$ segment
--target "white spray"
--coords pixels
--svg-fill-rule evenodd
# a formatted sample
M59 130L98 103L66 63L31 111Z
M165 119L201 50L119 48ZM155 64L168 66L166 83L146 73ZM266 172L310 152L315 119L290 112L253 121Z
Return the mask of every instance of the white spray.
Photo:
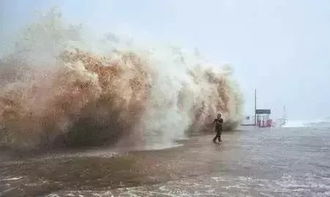
M170 47L144 47L131 41L124 41L118 36L110 34L98 41L94 39L85 39L80 33L81 27L68 25L63 22L59 13L53 10L36 23L31 25L23 32L23 38L18 41L16 50L1 60L0 65L1 80L0 97L0 145L12 147L35 147L47 145L95 145L112 144L121 141L135 141L132 145L148 147L171 145L174 141L185 137L187 132L197 132L203 130L209 124L218 112L223 113L227 128L233 128L240 122L242 100L236 84L232 81L230 69L222 66L209 63L198 55L187 52L182 49Z

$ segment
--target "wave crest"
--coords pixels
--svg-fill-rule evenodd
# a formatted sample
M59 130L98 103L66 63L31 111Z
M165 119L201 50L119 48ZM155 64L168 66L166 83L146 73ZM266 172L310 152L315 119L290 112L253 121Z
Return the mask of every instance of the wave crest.
M157 144L171 144L176 140L184 137L187 132L197 132L205 130L219 111L224 114L226 128L233 128L240 122L242 98L236 84L231 78L230 69L213 65L208 63L198 56L185 53L181 50L172 48L166 50L153 48L141 50L127 45L125 49L118 47L118 38L114 44L104 42L112 50L105 50L101 53L81 47L68 47L68 43L72 43L72 29L68 30L59 19L60 15L51 14L37 25L31 25L28 36L33 32L33 39L40 35L42 39L27 43L23 42L24 50L17 50L4 58L0 62L1 83L0 92L0 144L6 146L17 148L33 148L41 146L76 145L93 145L112 144L119 141L128 142L132 145L148 147ZM60 36L61 40L55 45L49 41ZM52 31L44 31L45 27ZM71 36L64 36L69 32ZM108 48L103 46L98 49ZM88 43L88 41L78 41Z

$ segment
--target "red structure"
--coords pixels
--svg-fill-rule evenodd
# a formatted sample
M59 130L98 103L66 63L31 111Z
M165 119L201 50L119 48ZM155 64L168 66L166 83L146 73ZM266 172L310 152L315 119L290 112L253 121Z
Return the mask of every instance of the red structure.
M269 109L256 109L255 113L256 115L256 126L261 127L272 127L272 119L270 119L271 110Z

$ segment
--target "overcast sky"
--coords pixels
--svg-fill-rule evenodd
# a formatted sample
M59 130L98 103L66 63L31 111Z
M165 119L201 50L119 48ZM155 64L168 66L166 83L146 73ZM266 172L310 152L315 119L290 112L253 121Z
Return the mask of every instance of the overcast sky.
M58 5L65 19L73 23L82 23L95 30L122 32L166 43L172 43L187 48L198 48L202 55L215 62L227 62L231 64L235 72L234 77L239 83L245 98L245 114L252 113L254 88L258 89L258 108L271 108L277 117L281 115L283 105L286 105L289 119L300 120L316 119L330 117L330 53L330 1L326 0L201 0L112 0L105 1L79 0L33 0L20 1L16 0L0 0L0 32L1 40L8 39L25 24L36 18L36 10L45 10Z

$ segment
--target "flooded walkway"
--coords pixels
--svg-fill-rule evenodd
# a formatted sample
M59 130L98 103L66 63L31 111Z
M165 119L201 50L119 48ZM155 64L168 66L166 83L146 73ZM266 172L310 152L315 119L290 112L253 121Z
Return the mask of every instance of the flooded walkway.
M20 160L4 160L0 162L0 196L154 196L330 196L330 129L320 128L284 128L280 129L268 129L254 130L244 129L240 131L224 133L223 137L224 141L220 146L211 142L213 136L209 135L195 137L183 142L183 146L175 147L170 149L149 151L139 151L126 153L114 154L109 150L104 150L86 154L70 154L59 157L50 156Z

